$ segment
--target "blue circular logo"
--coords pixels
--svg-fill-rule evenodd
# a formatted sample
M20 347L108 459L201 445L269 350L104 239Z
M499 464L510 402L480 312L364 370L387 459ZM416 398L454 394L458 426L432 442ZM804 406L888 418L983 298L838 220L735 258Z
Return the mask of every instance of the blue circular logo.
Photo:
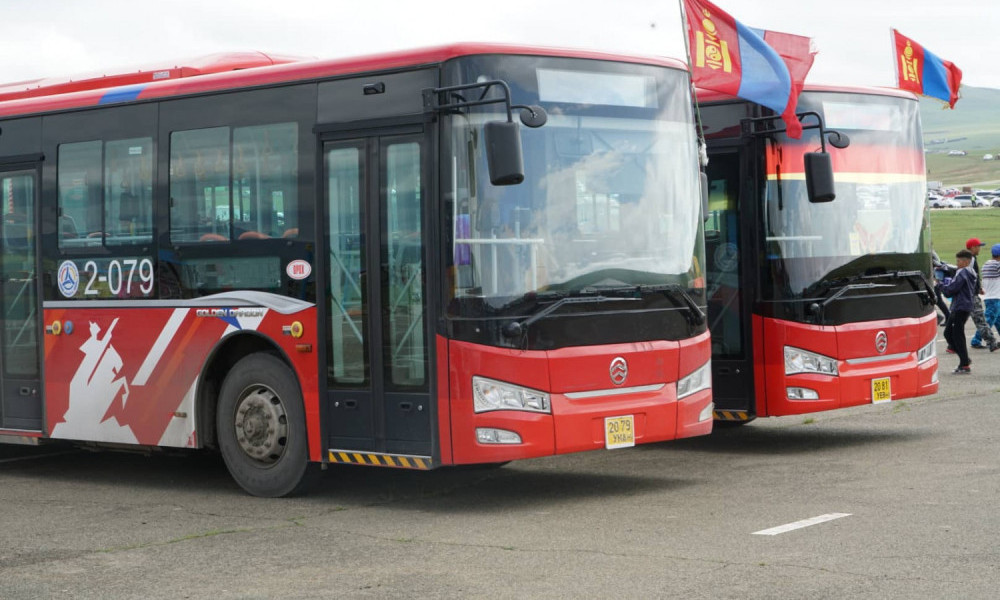
M79 272L77 267L73 261L65 261L59 265L57 280L57 285L60 292L65 298L71 298L75 296L78 290L79 284Z

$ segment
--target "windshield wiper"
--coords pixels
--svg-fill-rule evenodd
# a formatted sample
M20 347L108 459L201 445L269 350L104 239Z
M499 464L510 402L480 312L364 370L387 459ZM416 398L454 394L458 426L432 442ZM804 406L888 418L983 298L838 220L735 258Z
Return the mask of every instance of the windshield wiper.
M695 326L705 323L705 315L684 288L677 284L640 285L631 286L588 286L570 296L568 292L539 294L536 299L558 297L555 301L536 313L521 321L510 321L501 328L501 332L505 337L514 338L524 335L529 326L548 316L560 308L568 304L575 304L632 301L640 301L645 294L662 293L673 296L681 300L688 321Z
M593 296L568 296L560 298L537 313L534 314L522 321L512 321L506 324L502 327L501 332L504 336L511 338L518 337L526 333L528 327L534 323L546 317L563 306L569 304L596 303L615 301L622 301L639 300L639 298L629 298L609 297L601 295L595 295Z
M855 289L864 289L857 287L851 287L857 282L865 280L873 280L886 278L897 279L907 279L916 290L918 289L914 284L913 278L919 276L924 284L925 290L928 294L929 301L935 301L933 288L921 271L916 270L910 271L888 271L883 273L867 274L859 274L832 280L822 280L813 284L802 293L805 298L810 294L817 294L821 297L830 292L836 290L838 296L844 288ZM881 284L881 286L890 286L893 284ZM864 286L868 284L860 284Z
M642 285L638 286L640 293L661 292L666 294L670 294L681 299L687 309L687 318L692 325L700 325L705 322L706 317L699 307L683 287L677 284L662 284L660 285Z
M573 292L567 291L546 291L542 292L534 291L527 293L508 302L498 309L496 313L507 313L517 308L522 308L526 305L536 305L541 302L548 302L557 301L577 294Z
M694 325L702 325L705 321L705 315L684 288L678 284L640 284L632 286L588 286L587 290L593 289L603 294L615 294L632 295L640 297L644 295L655 293L661 293L672 296L681 300L686 311L688 321Z
M841 297L849 291L861 289L867 289L891 287L896 287L892 284L860 283L849 284L842 287L833 295L825 299L820 303L820 307L824 308L831 303Z
M926 295L922 297L923 304L932 304L936 302L936 296L933 285L930 283L922 271L918 270L912 270L910 271L891 271L884 273L863 276L863 279L873 279L887 277L894 279L906 279L916 292L920 290L913 279L918 277L923 284Z
M813 303L810 307L810 311L822 322L824 310L827 306L841 297L849 291L861 289L869 289L891 287L895 287L894 284L858 283L843 285L845 286L839 288L836 293L819 303Z
M802 292L803 298L808 298L817 295L822 298L832 291L839 290L843 287L860 280L862 276L858 275L846 277L835 279L823 279L812 284Z

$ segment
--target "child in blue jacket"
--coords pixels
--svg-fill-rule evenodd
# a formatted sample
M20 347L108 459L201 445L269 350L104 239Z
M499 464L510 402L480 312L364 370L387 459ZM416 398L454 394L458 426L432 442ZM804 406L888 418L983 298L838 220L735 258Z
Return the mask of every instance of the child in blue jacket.
M967 321L974 307L973 298L978 288L978 277L969 267L973 257L972 253L967 250L961 250L956 255L958 269L954 278L946 278L940 285L943 293L952 298L950 313L944 328L944 336L950 347L956 350L960 360L959 364L954 373L959 374L967 374L971 372L969 357L964 328Z

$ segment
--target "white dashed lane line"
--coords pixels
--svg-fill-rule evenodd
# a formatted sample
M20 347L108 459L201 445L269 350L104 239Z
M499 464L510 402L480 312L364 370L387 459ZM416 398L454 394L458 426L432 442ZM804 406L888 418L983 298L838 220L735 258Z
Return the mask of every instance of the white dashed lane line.
M851 513L830 513L815 517L755 532L751 535L768 535L772 536L826 522L844 517L851 516Z

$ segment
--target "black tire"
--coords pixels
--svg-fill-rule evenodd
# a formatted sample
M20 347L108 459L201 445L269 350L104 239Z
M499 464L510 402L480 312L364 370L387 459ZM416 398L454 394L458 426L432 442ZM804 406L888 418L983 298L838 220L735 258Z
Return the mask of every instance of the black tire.
M259 353L242 358L228 373L220 390L216 421L218 444L228 470L235 481L250 494L261 497L283 497L303 491L310 479L307 475L310 470L302 394L295 375L287 365L272 355Z

